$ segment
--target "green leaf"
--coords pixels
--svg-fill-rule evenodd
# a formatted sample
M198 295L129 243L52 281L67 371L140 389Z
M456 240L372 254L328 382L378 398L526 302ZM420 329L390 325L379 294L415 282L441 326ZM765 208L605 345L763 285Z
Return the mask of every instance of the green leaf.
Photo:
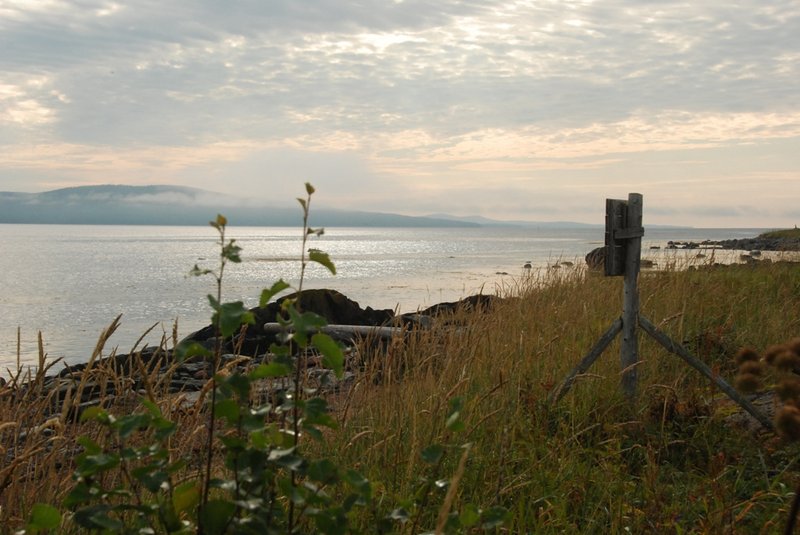
M327 402L323 398L315 397L303 402L302 406L304 410L303 426L307 430L313 426L319 425L334 429L337 427L336 421L330 416Z
M333 370L337 378L341 378L344 371L344 354L340 345L328 335L323 333L317 333L312 336L312 344L323 356L322 361L323 365Z
M493 507L488 510L484 511L481 517L481 529L492 529L503 525L509 519L510 515L509 511L502 507Z
M108 414L105 410L98 406L89 407L82 412L80 417L80 421L83 422L91 420L106 424L110 422L110 419Z
M173 353L174 357L178 362L182 362L192 357L198 356L203 357L210 357L214 354L199 343L194 341L190 341L182 340L175 348Z
M338 468L333 462L328 459L321 459L313 461L309 465L306 474L311 480L326 484L338 480L339 476Z
M226 303L220 305L214 315L213 320L218 327L221 333L224 338L230 338L243 324L253 324L255 320L253 313L248 310L244 305L242 301Z
M88 502L91 501L93 496L92 491L88 485L83 482L79 482L69 492L64 501L64 506L71 509Z
M242 248L235 244L235 240L229 240L231 241L222 247L221 256L226 259L234 263L240 263L241 261L240 253Z
M204 532L210 535L222 535L225 531L236 510L235 504L231 502L222 500L209 500L200 512L200 520L203 522Z
M184 511L188 511L193 508L199 503L200 495L200 488L196 481L190 481L181 484L174 488L172 499L174 508L176 513L180 513Z
M305 183L305 188L308 195L311 195L315 193L315 188L308 182Z
M150 492L155 493L161 488L162 484L168 481L169 475L161 469L157 462L156 464L145 465L133 469L131 472L134 478L144 485Z
M297 455L296 454L296 448L292 447L284 449L278 449L278 448L271 450L268 457L268 461L293 471L299 470L303 463L303 458Z
M272 285L269 289L264 289L261 294L259 302L259 307L263 308L271 301L274 296L283 291L292 287L282 279L280 279Z
M424 462L428 464L433 465L437 464L442 458L444 454L444 447L439 444L432 444L427 447L421 452L421 456Z
M230 387L235 394L241 399L248 400L250 393L250 381L248 377L239 373L234 373L224 379L224 383L226 387Z
M200 268L196 263L189 273L189 276L193 276L198 277L207 275L213 273L213 271L209 269L204 269Z
M457 397L450 400L450 411L445 425L447 429L453 432L460 432L465 429L465 425L461 419L461 412L463 409L463 398Z
M49 530L58 528L61 522L61 514L54 506L38 503L32 507L29 521L26 529L35 534L38 530Z
M119 465L120 460L120 456L116 454L97 453L99 454L87 455L83 456L76 471L76 474L83 476L95 475L101 472L109 470Z
M334 264L330 259L328 254L318 249L313 249L309 249L309 260L320 264L327 268L334 276L336 273L336 269Z
M230 424L235 424L239 417L240 412L240 408L236 400L231 399L218 400L214 408L214 416L218 418L225 418Z
M102 448L88 436L81 436L77 438L77 442L83 447L86 454L97 454L101 452Z
M147 410L150 415L156 418L162 418L162 413L159 406L151 400L145 398L141 400L143 405Z
M291 367L279 362L271 362L267 364L261 364L248 374L249 378L252 380L256 380L269 378L286 377L292 372Z
M462 510L459 515L459 520L462 527L470 527L474 526L479 522L480 518L480 510L473 504L466 504Z
M350 468L345 474L344 478L347 483L352 486L355 491L365 500L370 500L372 488L369 480L360 473Z
M133 414L122 417L115 422L114 421L113 427L117 432L120 438L127 438L136 431L148 427L151 421L151 416L148 414Z
M295 307L290 307L286 309L290 319L290 324L294 327L295 331L293 338L300 347L307 347L309 334L317 331L327 324L326 319L312 312L299 312Z
M90 529L104 529L113 532L120 532L124 527L121 521L109 516L109 513L112 509L111 505L101 504L86 507L75 512L74 516L74 520L82 527Z
M303 208L304 212L308 209L306 200L301 198L297 198L297 200Z

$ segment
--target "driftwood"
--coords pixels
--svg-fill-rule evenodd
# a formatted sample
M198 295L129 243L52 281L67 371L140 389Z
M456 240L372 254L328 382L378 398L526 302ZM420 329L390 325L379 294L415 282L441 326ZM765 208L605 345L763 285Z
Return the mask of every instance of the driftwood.
M351 325L330 324L321 328L319 331L337 339L344 339L351 340L357 337L369 337L387 340L399 335L408 329L401 327L377 326ZM274 322L264 323L264 331L268 333L276 333L283 332L285 327L279 323Z

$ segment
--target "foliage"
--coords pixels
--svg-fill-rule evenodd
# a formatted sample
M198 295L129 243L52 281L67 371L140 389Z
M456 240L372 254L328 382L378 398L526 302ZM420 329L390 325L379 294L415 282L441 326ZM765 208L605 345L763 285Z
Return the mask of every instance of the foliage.
M76 460L73 485L62 505L70 512L63 518L57 508L39 503L32 510L24 533L42 533L60 527L112 534L172 533L213 535L314 532L335 534L360 532L351 520L355 513L370 520L369 532L388 533L410 526L415 534L434 516L426 513L434 506L438 512L435 523L436 533L492 529L502 524L508 512L500 506L483 510L469 503L458 508L457 494L472 444L452 442L465 428L462 418L463 399L451 399L444 424L444 440L431 443L419 455L428 468L416 492L393 507L375 499L373 484L357 470L338 464L334 450L325 450L325 433L339 428L326 399L303 384L308 355L320 355L322 363L340 378L344 370L344 354L339 344L321 331L326 319L298 307L306 263L317 262L335 274L335 267L327 254L315 248L306 253L306 236L324 232L307 226L313 186L306 184L306 198L298 199L303 209L303 249L297 297L282 300L280 322L283 327L282 343L271 346L271 360L230 373L222 369L221 342L255 320L241 302L222 302L222 289L226 265L241 262L239 245L226 238L227 221L221 214L209 224L219 233L219 264L215 270L193 266L192 276L214 276L217 295L208 295L217 342L213 352L196 343L180 345L173 352L178 359L206 359L212 367L205 445L200 461L172 446L179 426L164 415L157 399L142 399L141 410L119 417L96 405L81 413L82 423L93 423L103 431L97 439L85 434L77 440L83 450ZM264 382L290 379L293 386L277 398L264 400L258 391ZM291 285L281 280L261 293L261 307ZM449 455L461 451L453 478L442 477ZM432 495L443 495L441 503L432 505Z

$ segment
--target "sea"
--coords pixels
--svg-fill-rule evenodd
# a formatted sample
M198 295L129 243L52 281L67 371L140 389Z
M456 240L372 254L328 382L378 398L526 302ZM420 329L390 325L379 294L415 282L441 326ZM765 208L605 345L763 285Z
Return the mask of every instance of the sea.
M219 270L219 244L213 227L67 225L26 225L2 224L0 234L0 377L23 367L37 366L40 334L46 358L76 363L88 360L102 330L121 314L121 325L111 337L104 352L128 353L147 329L154 328L137 346L158 344L164 336L171 336L175 325L181 338L209 324L211 312L207 295L215 292L214 276L189 276L192 267ZM322 236L310 236L305 248L317 248L327 253L336 267L335 276L319 264L308 266L302 287L336 289L363 306L405 313L476 294L507 294L533 273L558 265L571 270L583 264L583 255L603 243L603 228L554 228L480 227L476 228L327 228ZM249 307L256 306L262 290L281 278L296 287L299 283L303 233L295 228L229 227L226 232L241 248L241 263L228 263L223 274L223 301L242 301ZM668 241L695 241L753 237L765 229L676 229L648 228L642 243L645 255L677 254L663 249Z

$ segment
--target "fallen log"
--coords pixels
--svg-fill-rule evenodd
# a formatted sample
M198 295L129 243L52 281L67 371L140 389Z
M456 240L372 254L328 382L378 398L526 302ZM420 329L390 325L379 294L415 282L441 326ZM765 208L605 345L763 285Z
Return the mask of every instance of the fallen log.
M378 326L332 324L322 327L319 331L336 339L346 339L351 340L357 337L372 337L387 340L400 335L408 329L401 327ZM263 325L265 333L277 333L285 331L286 327L276 322L269 322Z

